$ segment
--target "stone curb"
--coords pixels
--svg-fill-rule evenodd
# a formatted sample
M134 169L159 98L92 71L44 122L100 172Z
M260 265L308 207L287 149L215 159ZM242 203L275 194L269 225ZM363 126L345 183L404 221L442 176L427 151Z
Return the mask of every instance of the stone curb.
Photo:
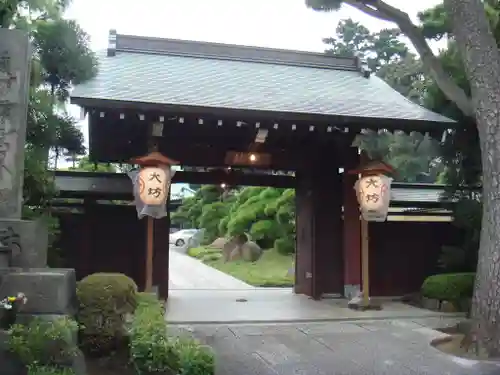
M347 318L343 317L335 318L298 319L280 320L237 320L233 321L229 320L195 321L188 321L170 320L166 319L168 325L227 325L250 324L275 324L298 323L343 322L373 321L396 320L411 320L433 318L440 318L444 319L451 318L462 318L464 314L458 313L454 314L448 314L443 316L443 314L435 314L423 316L407 316L373 317L368 317L364 316Z
M436 346L442 344L452 341L453 335L443 333L443 336L434 339L430 341L430 346L442 354L452 358L457 361L466 362L472 365L479 364L486 364L491 365L500 366L500 359L496 360L491 360L471 359L451 354L438 349Z

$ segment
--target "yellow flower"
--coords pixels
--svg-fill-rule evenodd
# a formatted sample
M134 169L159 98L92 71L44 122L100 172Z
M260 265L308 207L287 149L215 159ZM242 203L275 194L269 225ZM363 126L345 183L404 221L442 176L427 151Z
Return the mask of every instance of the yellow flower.
M15 297L9 297L6 299L10 302L15 302L17 298Z

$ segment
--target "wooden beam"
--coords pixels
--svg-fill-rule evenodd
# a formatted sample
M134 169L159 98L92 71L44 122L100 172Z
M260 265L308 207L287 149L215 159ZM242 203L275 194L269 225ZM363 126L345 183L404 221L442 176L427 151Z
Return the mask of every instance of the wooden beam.
M59 198L80 198L91 197L95 199L112 200L132 200L132 184L127 174L114 173L57 171L55 181L60 193ZM210 184L218 184L250 186L270 186L288 188L294 188L296 183L295 177L282 175L268 175L236 173L228 174L222 170L210 171L212 172L182 171L176 172L172 183ZM392 183L392 194L391 207L416 207L427 208L446 207L454 202L439 201L439 196L446 186L429 184L410 184Z

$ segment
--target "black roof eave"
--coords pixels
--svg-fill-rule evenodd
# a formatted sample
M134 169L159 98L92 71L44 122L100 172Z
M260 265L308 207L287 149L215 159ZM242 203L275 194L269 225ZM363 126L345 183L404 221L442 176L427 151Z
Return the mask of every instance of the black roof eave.
M344 126L354 130L358 130L370 128L375 129L381 129L411 131L437 133L442 134L443 131L461 126L461 124L453 121L428 121L418 120L344 116L329 115L313 113L283 112L277 111L255 110L228 108L154 103L92 98L88 98L76 96L71 96L71 103L88 109L99 108L121 109L151 111L159 111L183 113L190 113L204 115L230 116L262 119L263 117L275 120L292 121L300 121L313 122L317 125L322 123L326 125Z

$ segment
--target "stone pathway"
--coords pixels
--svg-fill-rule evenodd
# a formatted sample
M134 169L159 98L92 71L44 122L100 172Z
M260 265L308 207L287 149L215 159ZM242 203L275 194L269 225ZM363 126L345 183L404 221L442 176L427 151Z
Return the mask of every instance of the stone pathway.
M170 290L186 290L190 289L203 290L219 290L224 289L229 290L250 289L254 289L254 287L202 263L202 262L178 251L171 249L169 253L169 286Z
M297 322L312 321L338 321L368 319L389 319L435 317L443 314L406 305L401 303L390 301L383 302L383 311L375 311L357 312L347 308L347 300L339 299L325 299L318 302L303 295L297 295L290 289L254 288L252 289L228 290L171 290L168 297L166 317L167 322L181 324L201 323L208 324Z
M421 318L423 319L402 319L379 321L370 321L267 325L209 325L169 326L172 334L195 336L214 348L217 356L217 366L216 375L289 375L293 374L314 375L461 375L491 375L500 373L500 366L489 364L483 364L446 355L430 346L430 341L443 334L433 330L437 324L441 326L455 324L457 319Z

